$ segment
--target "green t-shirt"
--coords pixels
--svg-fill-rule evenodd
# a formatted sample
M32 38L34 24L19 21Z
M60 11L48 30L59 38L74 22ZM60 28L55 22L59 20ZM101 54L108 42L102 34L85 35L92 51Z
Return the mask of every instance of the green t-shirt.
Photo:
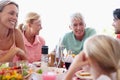
M67 51L70 50L75 54L77 54L83 49L83 45L86 39L91 36L97 33L96 32L94 29L90 28L86 28L85 30L85 34L82 40L81 41L77 40L76 39L73 32L66 33L63 38L62 40L62 44L63 44Z

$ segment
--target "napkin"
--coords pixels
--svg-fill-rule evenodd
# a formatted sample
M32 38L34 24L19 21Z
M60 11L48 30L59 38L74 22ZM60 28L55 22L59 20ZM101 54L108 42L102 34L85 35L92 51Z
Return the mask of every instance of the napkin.
M40 75L39 75L36 73L32 73L28 80L41 80L43 79L39 79L41 78Z

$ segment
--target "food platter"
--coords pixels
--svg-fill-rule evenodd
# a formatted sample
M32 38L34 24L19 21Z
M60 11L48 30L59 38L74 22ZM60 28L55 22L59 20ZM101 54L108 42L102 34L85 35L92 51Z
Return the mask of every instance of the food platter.
M78 78L82 79L86 79L93 80L92 75L88 72L82 72L84 71L80 72L82 71L77 71L75 74Z
M14 79L19 80L17 79L22 80L33 80L31 79L35 80L39 80L38 79L40 80L43 78L41 77L43 72L44 72L41 66L41 62L35 62L31 64L32 63L28 63L25 61L20 62L22 61L16 63L8 62L0 64L0 80L7 79L12 79L13 77L12 77L14 73L14 75ZM62 77L64 77L66 70L67 69L61 68L51 67L47 67L46 71L50 72L54 72L56 74L57 78L57 80L61 80ZM8 75L5 74L12 74L8 76ZM36 77L37 79L35 79Z

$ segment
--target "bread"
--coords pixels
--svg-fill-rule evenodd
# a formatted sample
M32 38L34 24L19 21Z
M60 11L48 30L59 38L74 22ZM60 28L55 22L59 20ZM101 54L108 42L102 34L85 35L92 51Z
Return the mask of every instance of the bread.
M92 75L88 72L83 72L78 75L82 76L90 76Z

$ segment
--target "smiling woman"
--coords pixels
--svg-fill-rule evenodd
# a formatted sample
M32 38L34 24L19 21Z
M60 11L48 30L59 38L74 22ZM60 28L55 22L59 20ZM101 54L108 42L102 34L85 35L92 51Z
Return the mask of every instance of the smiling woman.
M38 14L34 12L30 12L26 15L25 22L25 23L21 25L21 23L18 28L20 28L20 30L21 30L23 34L23 38L25 45L26 52L28 59L28 61L32 63L33 62L42 60L41 59L41 52L42 46L46 45L45 44L45 42L44 38L43 38L39 35L38 35L42 28L41 23L42 19L41 21L41 16Z
M42 22L43 30L42 29L41 34L46 40L46 42L50 49L51 51L55 46L56 44L59 39L64 33L68 32L69 16L70 15L75 12L83 12L81 13L85 16L86 26L93 27L97 30L98 34L99 33L103 32L104 28L108 30L106 32L110 34L112 29L110 28L112 28L111 23L112 25L112 14L111 14L115 7L120 7L119 2L120 4L120 0L102 0L98 1L94 0L60 0L59 1L53 0L35 0L37 1L31 0L29 2L29 6L28 4L27 6L28 2L27 0L13 0L16 1L20 6L19 23L21 23L24 19L25 14L31 11L34 11L41 14L42 18ZM55 36L53 37L51 39L51 36ZM107 7L106 5L107 3ZM108 28L109 26L109 30Z
M17 22L18 16L18 5L16 3L9 0L4 0L0 1L0 62L7 62L14 61L15 58L15 61L20 60L24 60L26 59L25 50L25 49L21 33L16 29L15 28Z

